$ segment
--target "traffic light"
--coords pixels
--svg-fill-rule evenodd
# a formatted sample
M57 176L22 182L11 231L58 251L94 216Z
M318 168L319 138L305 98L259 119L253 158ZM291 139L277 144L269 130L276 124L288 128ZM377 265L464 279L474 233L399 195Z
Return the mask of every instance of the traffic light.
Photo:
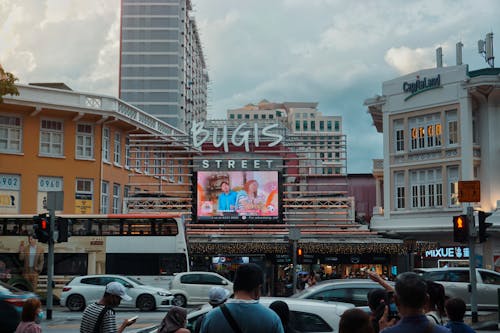
M302 264L303 262L303 255L304 253L302 248L301 247L297 247L297 263Z
M46 214L38 214L40 215L36 215L33 217L34 223L34 232L35 238L37 238L40 242L44 243L48 243L50 236L50 224L48 218Z
M482 243L486 241L489 235L489 234L486 233L487 228L491 226L493 224L485 222L485 219L491 215L491 213L487 213L483 211L478 211L478 218L479 222L478 235L479 243Z
M70 219L58 217L56 222L57 226L58 233L57 240L58 243L65 242L67 242L71 234L70 233L70 229L71 221Z
M454 242L461 243L467 243L469 239L469 225L467 217L467 215L460 215L456 216L453 216L453 238Z

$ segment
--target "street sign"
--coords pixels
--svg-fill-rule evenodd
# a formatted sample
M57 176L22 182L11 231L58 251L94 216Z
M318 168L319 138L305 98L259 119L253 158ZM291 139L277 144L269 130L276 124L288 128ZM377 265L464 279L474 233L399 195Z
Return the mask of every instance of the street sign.
M458 200L461 202L480 202L480 181L459 181L458 184Z

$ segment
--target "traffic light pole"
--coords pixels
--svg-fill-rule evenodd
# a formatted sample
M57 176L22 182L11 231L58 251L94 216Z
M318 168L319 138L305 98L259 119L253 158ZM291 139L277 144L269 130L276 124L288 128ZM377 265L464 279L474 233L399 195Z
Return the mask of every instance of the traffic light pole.
M48 243L48 252L47 275L48 279L47 280L47 285L46 308L46 313L47 311L46 319L50 320L52 319L53 301L53 285L54 263L54 242L55 216L55 209L49 209L50 231Z
M297 267L297 240L293 240L293 290L293 294L295 294L297 290L297 278L298 280L297 274L298 276Z
M474 211L473 207L469 204L467 208L467 217L469 225L469 261L470 275L471 309L471 318L473 323L478 323L477 298L477 286L476 273L475 250L476 233L475 226L475 222Z

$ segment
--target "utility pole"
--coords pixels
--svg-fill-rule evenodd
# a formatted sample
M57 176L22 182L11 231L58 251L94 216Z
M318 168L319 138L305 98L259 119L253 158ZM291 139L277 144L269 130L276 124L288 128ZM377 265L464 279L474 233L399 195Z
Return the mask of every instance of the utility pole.
M47 282L47 290L46 309L47 311L46 320L52 320L53 300L53 287L54 283L53 279L54 271L54 248L55 238L54 234L55 228L55 218L56 220L55 211L58 210L63 210L63 203L64 193L61 191L56 191L52 192L47 192L47 208L49 212L49 220L50 226L48 244Z
M52 320L53 298L53 285L54 263L54 240L55 218L55 211L53 208L49 208L49 217L50 229L49 227L50 232L48 242L48 252L47 275L47 287L46 310L47 314L45 319Z
M469 257L470 281L471 303L471 318L473 323L478 323L477 297L477 287L476 270L475 247L476 237L475 222L474 209L470 203L467 208L467 217L469 224Z
M289 231L289 239L293 241L293 258L292 262L293 266L293 284L292 291L293 289L293 294L295 294L297 290L297 272L298 274L297 267L297 244L301 237L301 234L300 229L292 227Z

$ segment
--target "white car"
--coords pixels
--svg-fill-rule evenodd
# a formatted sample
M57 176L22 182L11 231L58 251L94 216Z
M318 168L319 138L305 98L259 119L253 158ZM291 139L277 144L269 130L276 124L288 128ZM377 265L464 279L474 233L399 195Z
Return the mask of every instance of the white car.
M291 325L295 330L300 332L317 333L338 332L339 326L340 316L347 310L354 307L353 304L338 302L327 302L315 300L289 298L269 297L263 297L258 301L263 305L268 306L273 302L278 300L286 302L290 310L290 319ZM213 308L207 304L199 310L188 313L187 318L187 328L192 332L194 332L196 320ZM158 332L158 325L150 327L144 328L136 331L132 330L129 332L152 333Z
M207 303L209 290L215 286L226 288L232 295L233 291L233 283L224 277L216 273L212 272L195 271L193 272L176 273L170 284L169 290L174 296L173 305L177 306L184 307L188 304L190 305Z
M168 290L145 285L133 278L119 275L88 275L74 278L64 286L61 294L60 301L61 306L65 306L72 311L82 311L89 304L97 301L104 295L105 287L109 282L115 281L120 283L126 287L127 294L133 298L129 301L122 300L119 307L127 307L138 308L142 311L151 311L159 307L166 307L172 305L173 296Z
M471 295L469 290L470 280L469 267L450 267L446 268L422 268L414 270L422 275L424 279L434 281L443 285L445 292L447 298L456 297L464 300L468 308L470 308L470 299ZM498 309L498 290L500 287L500 273L488 269L477 268L476 273L477 305L479 310Z

